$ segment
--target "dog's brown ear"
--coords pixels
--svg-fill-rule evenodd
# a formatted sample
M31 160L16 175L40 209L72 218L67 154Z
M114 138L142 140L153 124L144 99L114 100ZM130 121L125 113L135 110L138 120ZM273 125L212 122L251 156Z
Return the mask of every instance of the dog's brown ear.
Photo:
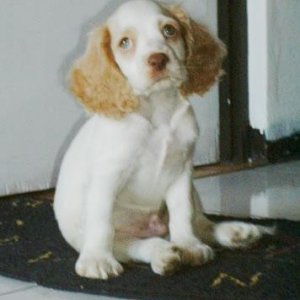
M109 31L107 27L103 26L93 31L90 35L86 51L79 60L75 62L70 74L70 86L71 90L77 97L82 104L88 111L96 113L101 113L107 116L115 118L120 118L136 109L138 105L138 100L134 95L132 90L121 72L114 59L111 49L111 39Z
M187 96L194 93L202 95L210 89L210 88L218 79L223 74L222 67L222 63L227 52L223 43L212 36L205 26L197 23L186 15L186 14L179 6L170 6L166 8L169 14L179 22L181 26L182 32L185 42L187 54L186 57L186 65L188 76L187 81L183 83L181 90L183 95Z

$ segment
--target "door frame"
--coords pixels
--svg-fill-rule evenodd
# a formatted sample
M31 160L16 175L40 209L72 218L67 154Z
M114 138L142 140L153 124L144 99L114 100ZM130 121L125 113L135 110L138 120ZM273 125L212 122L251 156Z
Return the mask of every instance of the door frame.
M218 34L221 40L226 44L228 51L228 56L224 63L225 76L221 81L219 87L220 103L219 107L220 111L220 162L245 163L251 159L249 151L249 131L250 125L249 120L248 85L248 49L247 26L247 0L218 0Z

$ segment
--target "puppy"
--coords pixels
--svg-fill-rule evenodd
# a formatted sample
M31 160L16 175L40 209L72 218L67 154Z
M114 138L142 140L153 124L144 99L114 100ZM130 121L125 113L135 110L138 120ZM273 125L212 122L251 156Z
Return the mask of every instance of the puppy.
M92 116L81 129L65 155L60 172L54 202L55 214L62 234L66 240L79 254L75 267L77 274L84 277L106 279L120 275L124 270L120 263L131 261L149 263L154 272L161 275L170 275L182 265L199 266L213 259L214 253L210 245L216 243L229 248L245 247L256 241L268 229L240 222L224 222L216 225L204 217L198 197L192 182L192 160L198 129L193 111L186 96L194 93L202 95L215 83L222 72L221 65L226 52L224 45L210 34L206 28L190 19L180 7L166 7L147 0L134 0L121 5L105 24L96 28L90 35L86 51L80 59L76 61L70 75L71 90Z

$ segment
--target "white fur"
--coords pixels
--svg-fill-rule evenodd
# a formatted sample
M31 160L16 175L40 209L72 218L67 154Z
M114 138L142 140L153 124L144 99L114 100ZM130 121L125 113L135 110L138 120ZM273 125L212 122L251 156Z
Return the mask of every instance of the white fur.
M151 264L153 271L161 275L172 273L182 264L200 265L213 258L213 250L200 240L201 231L205 231L211 224L203 215L192 184L192 158L195 141L198 135L198 130L195 118L189 102L182 98L178 89L178 83L185 79L183 40L170 45L165 42L157 25L166 19L157 5L147 1L133 1L124 4L108 21L114 42L128 26L136 30L138 39L138 48L132 57L125 58L113 47L114 54L119 65L131 85L139 96L140 106L139 110L126 116L122 119L116 120L100 115L93 115L81 129L65 155L61 168L55 196L54 208L59 227L66 241L80 253L76 266L76 273L85 277L106 279L120 274L124 270L119 262L132 260ZM143 220L147 221L152 213L157 213L165 201L169 215L169 239L158 236L150 236L144 239L125 233L128 228L140 225ZM260 236L260 231L251 225L233 224L216 226L215 239L227 247L237 246L232 238L236 231L240 232L240 240L249 240L249 231L254 240ZM168 79L156 80L147 75L148 67L145 58L155 52L165 52L171 59L167 66Z

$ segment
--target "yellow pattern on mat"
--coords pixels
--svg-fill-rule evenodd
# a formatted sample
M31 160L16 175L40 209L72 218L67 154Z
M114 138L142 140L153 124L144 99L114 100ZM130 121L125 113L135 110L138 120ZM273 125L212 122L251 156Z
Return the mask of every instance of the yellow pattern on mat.
M257 273L253 275L250 279L250 283L248 284L244 282L239 279L232 276L228 274L224 273L221 272L217 278L215 279L211 285L211 287L215 288L219 286L223 283L224 280L228 280L235 284L236 285L243 288L255 286L259 281L261 276L262 276L262 273Z
M49 259L52 255L53 253L50 251L47 252L37 257L32 259L29 259L28 262L30 264L36 263L40 261Z
M33 199L31 200L26 202L26 207L28 207L35 208L44 204L45 204L45 201L41 200L37 200Z
M0 246L10 243L18 242L20 238L18 237L20 236L15 235L14 236L7 238L4 239L0 239Z
M23 226L24 224L24 222L23 221L18 219L17 221L16 219L16 225L19 226Z

